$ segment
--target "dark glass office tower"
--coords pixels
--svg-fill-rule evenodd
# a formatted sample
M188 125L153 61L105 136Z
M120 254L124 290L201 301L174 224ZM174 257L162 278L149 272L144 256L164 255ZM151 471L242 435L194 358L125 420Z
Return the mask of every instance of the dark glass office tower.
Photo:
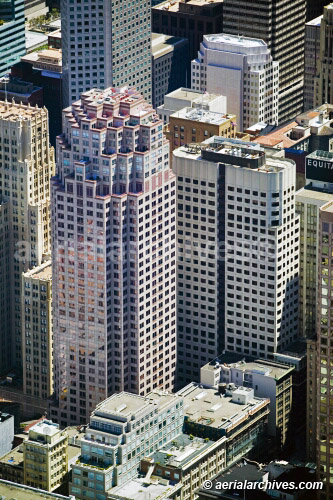
M13 65L19 61L21 56L25 55L25 29L24 6L24 0L1 0L0 3L0 77L8 73Z

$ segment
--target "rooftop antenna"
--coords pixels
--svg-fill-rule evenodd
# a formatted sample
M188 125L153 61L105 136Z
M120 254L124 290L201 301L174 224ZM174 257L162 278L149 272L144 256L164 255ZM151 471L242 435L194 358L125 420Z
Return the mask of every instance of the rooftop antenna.
M5 102L7 102L7 83L10 81L9 74L5 74L3 79L5 86Z

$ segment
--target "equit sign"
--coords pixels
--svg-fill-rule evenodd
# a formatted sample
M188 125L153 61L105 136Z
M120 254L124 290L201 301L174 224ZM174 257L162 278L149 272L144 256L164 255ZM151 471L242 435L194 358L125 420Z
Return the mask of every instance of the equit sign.
M333 183L333 159L330 161L312 158L306 158L306 179L315 180L326 182Z

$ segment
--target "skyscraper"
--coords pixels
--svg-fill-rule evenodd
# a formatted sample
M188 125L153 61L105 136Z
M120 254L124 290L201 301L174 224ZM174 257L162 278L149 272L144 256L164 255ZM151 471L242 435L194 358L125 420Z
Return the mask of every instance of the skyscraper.
M175 177L169 167L169 145L162 133L163 124L152 108L136 90L125 89L92 90L82 94L81 99L63 111L63 133L57 140L58 170L52 186L54 357L54 376L55 400L51 408L51 416L62 425L69 423L86 423L91 412L98 403L114 392L127 391L144 395L154 389L173 390L176 359L176 320Z
M331 487L333 480L333 475L332 456L331 449L333 408L330 404L330 399L332 383L331 367L333 363L332 354L332 349L330 349L330 339L332 336L332 326L331 318L332 316L331 297L333 293L332 286L333 234L333 202L331 201L319 209L319 241L318 264L318 290L317 321L317 365L316 416L317 420L316 431L316 455L317 469L324 483L324 491L321 491L320 498L330 500L332 497Z
M1 0L0 5L0 77L5 75L15 63L19 62L20 58L25 54L25 31L24 0Z
M3 271L0 275L0 372L4 372L14 366L21 369L22 320L30 324L26 331L26 340L31 343L33 329L29 316L21 319L21 274L31 268L41 264L45 255L50 253L50 179L55 170L54 149L49 145L48 128L48 113L46 108L38 108L0 101L0 144L2 155L0 166L0 238L3 243L0 247L0 259ZM32 290L24 290L24 298L29 304L33 299Z
M332 69L333 55L332 49L333 39L332 29L333 25L333 4L331 3L324 8L324 13L322 17L320 28L320 51L317 63L317 75L315 79L314 92L314 105L319 106L325 103L329 103L333 102L333 90L331 82L333 75Z
M106 0L89 0L82 4L80 0L61 0L63 71L63 101L64 107L79 99L81 93L93 88L119 87L127 84L134 87L143 94L147 100L151 102L151 4L145 0L140 0L133 2Z
M212 35L205 35L201 44L197 59L192 61L191 76L191 85L194 90L205 90L211 93L226 95L228 113L236 114L238 129L242 131L258 122L262 122L274 125L278 123L278 96L279 64L273 61L269 49L263 40L223 34L216 34Z
M298 336L298 267L299 221L295 214L295 166L293 162L280 157L269 157L259 145L236 140L215 137L195 146L183 146L173 152L173 170L177 176L178 220L178 380L180 384L197 378L198 367L214 358L224 349L230 352L273 359L273 353L287 347Z
M304 111L312 109L314 105L314 81L317 74L317 66L320 53L320 30L322 15L306 23L305 30L305 56L304 79Z
M291 3L284 0L250 0L224 0L223 23L223 29L225 33L249 37L259 38L265 41L270 49L273 60L279 62L279 124L291 119L302 111L303 105L304 53L304 32L306 5L306 0L295 0Z

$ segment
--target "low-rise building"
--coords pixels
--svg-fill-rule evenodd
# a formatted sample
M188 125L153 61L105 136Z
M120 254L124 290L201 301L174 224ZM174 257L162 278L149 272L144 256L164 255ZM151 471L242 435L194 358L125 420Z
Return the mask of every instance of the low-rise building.
M199 385L192 383L174 395L158 390L143 397L127 393L116 394L99 404L93 413L84 438L81 441L81 456L73 466L70 492L79 499L89 498L96 500L118 499L123 498L138 500L143 490L150 500L168 498L179 500L194 500L196 496L195 490L205 481L221 471L240 457L253 453L265 435L269 400L262 398L255 398L253 390L246 388L237 388L223 397L213 388L203 390Z
M237 485L246 481L253 483L261 483L268 480L269 474L266 470L255 465L241 461L225 471L213 478L211 489L200 488L197 492L199 500L226 500L238 498L243 498L246 500L260 500L269 498L266 494L262 492L260 488L253 488L253 492L249 489L241 490ZM223 485L217 487L217 483Z
M188 40L184 38L175 37L156 33L152 33L152 104L154 109L163 104L164 97L166 94L186 85L187 74L185 61L188 59Z
M81 457L73 467L72 482L70 486L70 492L78 498L84 498L84 491L89 492L88 496L97 500L105 499L105 493L113 487L118 486L137 476L137 470L141 459L155 452L182 432L183 420L183 401L181 396L163 391L155 391L145 397L129 393L124 393L115 394L98 405L92 414L87 428L85 437L81 440ZM89 478L89 484L85 484L85 477Z
M193 108L186 107L180 110L171 115L169 120L169 124L166 131L166 136L170 142L170 153L175 149L185 144L192 143L200 143L210 137L217 136L221 137L236 138L236 116L203 109L199 107ZM172 159L172 154L169 158Z
M5 455L0 458L0 478L4 480L20 484L24 484L23 450L23 446L22 444L11 450Z
M274 437L278 446L285 443L288 430L292 405L292 381L293 367L288 366L270 360L242 358L238 355L228 353L201 367L201 384L210 387L218 387L220 383L221 391L229 385L236 386L240 385L245 387L252 388L256 397L269 398L270 412L268 418L268 432L269 436Z
M176 393L184 398L184 431L190 435L216 441L223 437L227 437L226 450L226 466L229 466L240 458L258 452L258 447L266 435L267 418L269 413L269 399L255 397L253 388L238 386L231 384L224 394L219 392L215 387L202 387L204 386L193 382Z
M12 449L14 438L14 416L0 411L0 457L8 453Z
M38 498L40 500L76 500L72 495L66 496L54 493L49 492L39 489L22 485L12 482L6 480L0 479L0 495L5 499L10 499L14 498L17 500L34 500Z
M227 438L224 436L217 440L212 440L182 433L171 442L167 444L149 457L141 461L140 472L146 475L151 474L151 477L161 479L168 482L172 485L178 483L182 484L179 490L174 497L179 500L191 500L196 497L195 490L202 485L204 481L209 480L216 474L226 468L226 456Z
M226 114L227 103L226 102L226 97L218 94L210 94L206 92L181 87L164 96L164 103L157 108L157 111L164 124L168 124L171 115L180 110L186 108L199 108L206 111L211 111Z
M47 420L43 420L30 428L28 439L22 443L23 447L24 473L24 484L48 491L53 491L59 487L62 483L63 477L68 473L68 437L66 431L61 431L56 423Z

